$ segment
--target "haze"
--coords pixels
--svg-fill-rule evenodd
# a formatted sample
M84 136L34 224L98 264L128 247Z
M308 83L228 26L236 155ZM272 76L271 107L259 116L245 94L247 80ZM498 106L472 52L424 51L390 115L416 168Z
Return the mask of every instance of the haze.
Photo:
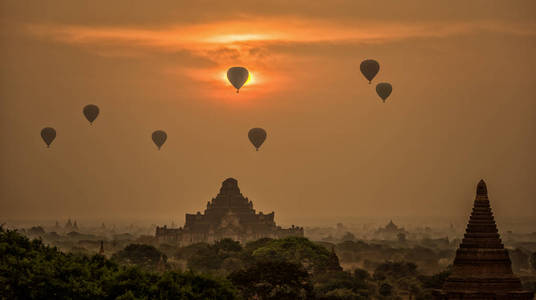
M253 201L256 210L276 213L276 223L311 223L328 218L451 216L466 218L471 208L476 183L484 177L489 187L491 204L498 218L536 217L534 190L536 179L536 105L534 95L536 83L536 2L532 1L418 1L235 1L161 1L157 6L147 1L39 1L3 1L0 5L0 110L1 118L0 219L134 219L183 222L184 214L202 211L227 177L236 177L243 194ZM369 57L380 61L381 69L373 83L388 81L393 84L393 93L384 105L360 73L358 64ZM255 79L237 94L222 77L230 66L246 66ZM264 127L269 135L258 153L249 142L246 134L251 127ZM82 109L85 104L98 104L102 111L92 127L83 117ZM57 138L48 150L38 134L45 126L56 127ZM152 131L165 129L169 139L159 152L150 139Z

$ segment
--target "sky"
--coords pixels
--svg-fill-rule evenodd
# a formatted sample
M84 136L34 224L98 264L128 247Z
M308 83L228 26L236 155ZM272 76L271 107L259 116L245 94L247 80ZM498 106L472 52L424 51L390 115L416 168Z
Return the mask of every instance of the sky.
M328 218L468 217L479 179L486 180L496 217L536 217L535 185L536 181L536 103L533 91L536 84L536 2L477 0L428 1L424 0L390 1L339 0L309 1L108 1L39 1L7 0L0 2L0 141L0 219L139 219L182 224L185 214L204 210L207 201L216 196L222 181L229 177L237 178L241 191L259 211L275 213L278 224L300 224ZM253 79L237 94L225 79L226 69L235 66L247 67ZM370 86L359 71L359 63L366 58L380 62L380 71ZM251 127L263 127L269 135L257 153L246 136ZM82 108L89 103L100 106L100 115L91 127L83 117ZM394 91L384 104L375 93L375 83L390 82ZM48 150L39 135L42 127L55 127L58 136ZM169 139L159 152L150 139L152 131L165 129Z

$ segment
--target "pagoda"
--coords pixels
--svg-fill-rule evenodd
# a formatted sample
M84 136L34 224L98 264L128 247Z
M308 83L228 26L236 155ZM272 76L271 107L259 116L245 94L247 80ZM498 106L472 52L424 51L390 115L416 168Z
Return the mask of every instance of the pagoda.
M398 239L399 235L402 234L407 235L408 233L404 228L400 227L398 227L391 219L388 224L384 227L379 229L375 232L375 236L378 238L385 240L394 240Z
M482 179L478 184L473 208L464 237L457 250L450 276L446 280L442 289L433 293L436 300L456 299L487 300L511 299L532 300L534 296L533 292L523 291L520 279L513 274L511 263L508 252L502 243L489 202L486 184Z
M104 255L104 249L103 240L101 240L100 245L99 255L105 256Z
M194 243L205 242L214 242L225 238L229 238L241 242L245 242L262 238L280 238L290 236L303 236L303 227L282 228L276 225L274 219L274 212L267 214L260 212L256 212L253 208L253 203L248 198L243 196L239 189L237 180L233 178L227 178L223 183L217 196L207 203L204 213L186 214L184 227L177 228L157 227L155 236L159 241L172 242L178 243L182 246Z

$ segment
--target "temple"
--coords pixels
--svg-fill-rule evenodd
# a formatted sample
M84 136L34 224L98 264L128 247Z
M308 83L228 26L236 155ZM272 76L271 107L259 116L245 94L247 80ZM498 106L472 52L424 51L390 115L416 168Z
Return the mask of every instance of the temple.
M293 224L291 228L284 229L274 223L274 211L268 214L258 213L253 209L253 203L247 198L242 195L238 186L237 180L232 178L227 178L222 184L219 194L207 203L207 207L203 214L199 212L196 214L186 214L186 220L183 228L168 228L165 226L156 228L156 238L161 242L171 242L176 243L182 246L200 242L206 242L210 243L221 239L228 238L241 242L245 242L262 238L281 238L289 236L303 236L303 227L295 227Z
M408 233L405 229L394 224L392 220L390 220L390 222L384 227L378 229L374 234L375 237L380 239L387 240L395 240L399 238L401 234L405 235L409 234Z
M455 259L453 263L452 272L446 280L442 289L435 292L434 298L438 300L455 299L517 299L528 300L534 298L533 292L523 291L520 279L513 274L509 255L500 238L490 206L485 182L481 180L478 184L474 205L463 240L457 250Z

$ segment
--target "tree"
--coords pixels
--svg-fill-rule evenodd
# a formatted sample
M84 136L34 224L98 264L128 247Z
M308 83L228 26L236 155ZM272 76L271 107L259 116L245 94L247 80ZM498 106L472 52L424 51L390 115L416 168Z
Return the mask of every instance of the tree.
M371 277L368 271L363 269L356 268L353 275L359 280L366 281L364 280L369 280Z
M0 227L0 299L135 299L236 299L236 294L229 282L189 273L166 272L162 274L149 272L137 267L129 267L121 266L99 255L90 256L75 254L68 254L61 252L57 249L45 245L39 240L30 240L15 231L6 231Z
M422 284L424 289L440 289L442 288L445 281L451 273L451 269L449 267L448 269L439 273L435 274L431 276L422 275L418 277Z
M122 264L128 264L137 265L146 269L153 270L157 266L161 259L162 259L164 263L167 261L167 257L161 252L152 245L138 244L130 244L122 250L116 253L112 257L112 259Z
M285 261L258 261L245 270L233 272L229 277L233 284L238 288L245 299L257 298L265 300L270 299L310 299L312 296L312 286L308 272L301 266L297 264Z
M394 262L388 261L381 264L376 268L373 276L377 280L384 280L387 278L399 279L405 277L416 277L419 275L417 271L417 267L414 263L408 262Z
M292 262L296 264L300 264L304 266L306 270L314 275L321 273L335 271L341 271L338 258L335 253L327 249L312 242L306 238L296 237L288 237L288 238L273 240L254 250L252 254L253 258L257 260L274 261L280 260Z
M331 299L338 295L344 299L349 299L368 298L369 293L368 289L368 285L365 279L355 276L349 272L341 271L337 272L331 272L317 275L313 279L315 291L315 296L320 299Z
M391 296L393 291L393 287L389 284L384 282L385 283L382 283L379 289L380 296L381 295L387 297L387 296Z
M217 242L214 243L213 247L219 252L219 251L230 252L238 252L242 250L242 247L239 242L228 238L217 241Z
M209 277L197 275L192 272L183 273L171 272L165 272L156 284L159 299L236 299L235 289L230 282L223 280L217 280Z
M263 238L253 241L247 243L244 248L246 251L247 252L251 254L254 251L259 248L263 247L267 245L273 241L273 239L269 238Z
M234 241L230 239L223 239L212 245L204 244L198 244L195 249L197 250L189 256L187 265L192 270L210 273L226 274L238 269L243 265L239 257L243 254L242 247L239 242Z

